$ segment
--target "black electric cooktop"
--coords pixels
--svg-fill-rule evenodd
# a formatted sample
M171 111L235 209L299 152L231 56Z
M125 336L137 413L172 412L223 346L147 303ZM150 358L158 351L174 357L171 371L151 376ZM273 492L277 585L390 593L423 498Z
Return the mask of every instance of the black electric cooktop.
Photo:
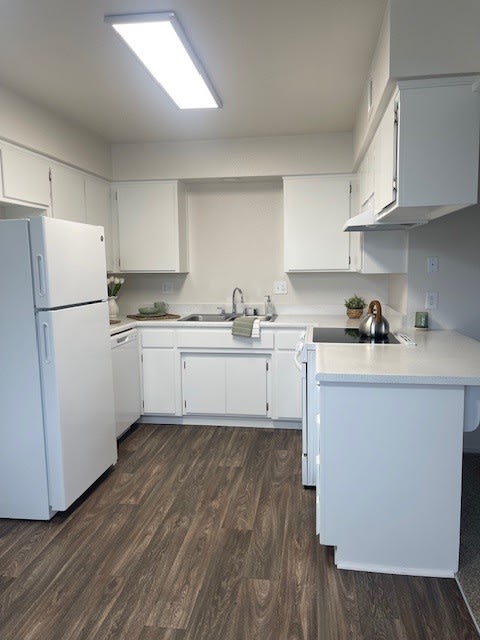
M344 343L364 343L387 344L400 344L400 342L392 333L388 333L385 337L379 338L373 338L360 336L359 330L355 328L337 328L315 327L313 329L313 342L331 343L335 343L339 344Z

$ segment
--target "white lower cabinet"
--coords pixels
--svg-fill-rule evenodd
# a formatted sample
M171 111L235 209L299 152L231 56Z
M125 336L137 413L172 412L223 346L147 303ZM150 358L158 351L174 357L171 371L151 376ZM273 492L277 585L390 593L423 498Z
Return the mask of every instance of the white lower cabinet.
M282 419L289 419L302 420L302 400L301 373L295 365L294 357L296 352L287 350L276 352L274 368L275 372L274 382L275 404L275 418Z
M302 339L304 331L286 329L277 331L275 341L275 351L273 357L273 409L273 417L277 419L296 420L302 420L302 377L301 370L296 366L295 357L295 349L298 342Z
M182 360L183 413L188 414L220 414L225 413L225 365L224 358L220 355L214 355L185 355Z
M277 420L301 421L302 415L301 373L294 365L294 350L302 331L298 329L292 330L263 328L260 340L243 339L232 336L230 328L175 328L166 326L157 328L147 327L141 329L142 344L143 414L156 415L164 422L174 415L177 422L188 423L191 415L197 420L210 418L218 424L231 424L244 416L246 424L249 419L267 419L261 424L266 425Z
M269 365L269 359L268 355L185 354L182 358L182 374L183 410L184 414L238 415L255 416L267 416L269 411L268 400L268 386L267 382Z
M144 348L142 355L143 391L143 409L145 414L161 414L174 415L176 412L176 384L175 363L176 353L174 349L149 348Z
M226 413L232 415L266 416L268 412L267 378L269 371L269 359L266 355L233 356L225 359Z

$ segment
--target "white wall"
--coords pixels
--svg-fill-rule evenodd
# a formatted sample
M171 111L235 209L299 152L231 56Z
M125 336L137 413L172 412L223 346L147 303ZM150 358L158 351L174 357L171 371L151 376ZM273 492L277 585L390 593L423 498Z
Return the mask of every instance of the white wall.
M451 214L433 221L424 226L413 229L409 232L408 310L408 322L411 327L414 323L414 310L424 310L425 296L426 291L439 291L439 305L438 310L429 311L429 324L432 329L453 329L480 340L480 206L475 206ZM428 256L439 256L439 273L427 274L426 264Z
M39 152L58 160L108 179L111 178L111 153L109 144L87 131L68 122L45 109L28 101L4 87L0 86L0 138Z
M352 133L347 133L324 134L219 140L137 144L113 144L112 149L113 175L115 180L165 179L170 178L186 179L252 176L277 176L310 173L350 173L352 166Z
M434 311L429 311L429 324L432 329L453 329L480 341L480 206L475 206L438 219L425 226L411 230L409 234L410 251L409 256L408 289L408 325L413 326L415 310L423 310L425 294L427 290L439 292L439 309ZM480 452L480 428L473 432L464 434L464 450ZM440 269L437 274L426 274L426 261L428 256L438 256Z
M119 297L119 305L122 313L135 313L138 308L157 300L166 300L170 305L195 303L230 304L234 286L242 287L247 303L263 303L265 294L270 294L276 305L298 306L307 305L343 305L344 299L356 292L368 299L378 298L388 302L388 277L340 273L286 275L283 269L283 211L282 182L278 179L265 181L200 183L188 186L190 271L187 275L129 274ZM273 295L273 280L288 280L288 295ZM163 282L171 282L174 287L174 294L162 294Z

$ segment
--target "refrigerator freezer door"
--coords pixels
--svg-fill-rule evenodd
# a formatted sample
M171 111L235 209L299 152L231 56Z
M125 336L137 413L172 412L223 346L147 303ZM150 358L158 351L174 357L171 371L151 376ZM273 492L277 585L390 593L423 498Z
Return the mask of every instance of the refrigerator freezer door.
M48 309L107 299L106 280L106 264L104 234L103 227L39 216L30 220L31 256L34 278L35 304L38 309Z
M113 387L107 302L40 312L37 317L37 330L39 338L41 376L43 391L49 494L52 510L65 510L107 469L117 461L114 410Z

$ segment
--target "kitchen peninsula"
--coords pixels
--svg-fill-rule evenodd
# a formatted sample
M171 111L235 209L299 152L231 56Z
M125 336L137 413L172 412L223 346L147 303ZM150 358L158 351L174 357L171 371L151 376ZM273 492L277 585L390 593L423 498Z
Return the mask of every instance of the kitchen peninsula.
M475 429L479 422L480 342L451 331L412 332L417 347L382 345L318 345L316 351L316 397L319 434L317 465L317 529L321 544L334 545L336 566L349 569L428 576L453 577L458 569L463 431Z

